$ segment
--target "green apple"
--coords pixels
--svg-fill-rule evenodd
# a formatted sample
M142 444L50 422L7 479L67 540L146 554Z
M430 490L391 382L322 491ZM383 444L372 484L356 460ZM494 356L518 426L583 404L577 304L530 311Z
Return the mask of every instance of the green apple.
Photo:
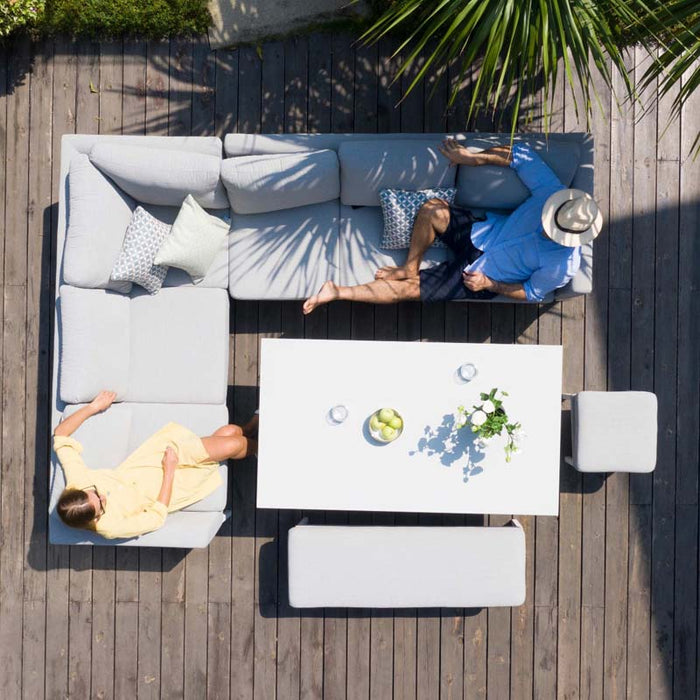
M380 432L385 425L379 418L377 414L373 414L370 420L369 424L371 429L376 432Z
M389 426L394 429L398 431L399 430L403 427L403 422L401 418L397 415L395 415L388 423Z
M382 428L381 433L382 438L387 441L392 441L397 435L397 431L393 428L387 425Z
M388 424L390 420L395 417L395 413L393 409L387 408L382 408L379 412L379 419L383 422Z

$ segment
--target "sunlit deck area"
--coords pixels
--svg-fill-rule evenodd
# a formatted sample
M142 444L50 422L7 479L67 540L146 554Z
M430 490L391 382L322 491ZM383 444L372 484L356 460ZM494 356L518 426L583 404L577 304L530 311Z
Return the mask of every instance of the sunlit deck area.
M286 532L306 514L318 523L501 524L507 517L256 510L256 461L235 463L229 484L231 516L207 550L51 546L47 537L51 358L60 144L63 133L219 135L231 132L424 132L508 130L508 120L467 123L465 98L448 109L449 71L436 84L424 84L400 102L408 77L392 83L399 62L388 43L367 49L346 35L312 34L303 38L211 53L205 40L13 43L0 50L0 217L4 223L1 253L2 387L0 513L0 696L14 698L373 698L481 698L697 698L700 691L700 648L698 644L698 454L700 439L700 159L693 161L690 147L700 127L700 95L694 96L666 131L672 94L642 116L638 105L617 106L600 82L601 105L588 128L559 79L551 130L593 132L595 140L595 191L607 224L595 245L593 294L549 305L459 303L374 307L340 302L303 317L300 303L231 301L228 405L233 422L245 423L257 406L261 337L552 344L564 346L564 391L641 389L657 393L659 404L658 463L653 474L581 475L562 461L559 517L520 517L527 543L527 601L521 608L303 612L288 606ZM538 96L531 96L536 119L522 130L540 131ZM563 457L569 445L568 414L563 413Z

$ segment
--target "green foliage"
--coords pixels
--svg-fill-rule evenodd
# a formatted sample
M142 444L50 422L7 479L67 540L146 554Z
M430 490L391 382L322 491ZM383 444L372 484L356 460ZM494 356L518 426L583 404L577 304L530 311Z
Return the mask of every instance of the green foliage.
M661 97L678 88L672 104L671 120L679 115L683 105L688 98L700 85L700 6L697 0L667 0L661 4L651 3L630 30L638 41L642 41L655 59L639 81L640 90L654 85L658 79L658 88L655 92L655 98ZM700 132L692 145L696 155L700 154Z
M628 0L608 0L602 4L586 0L438 0L428 3L421 0L395 0L361 38L367 42L375 42L384 35L400 29L406 34L397 52L403 52L406 59L398 72L402 73L415 63L419 66L410 85L410 90L431 71L440 72L453 61L459 74L451 96L452 103L473 68L478 67L478 75L471 86L469 119L487 110L497 111L511 106L511 130L515 133L525 95L536 93L541 82L544 86L544 123L547 131L551 112L552 85L556 83L559 67L563 67L577 113L582 109L590 115L593 95L591 65L596 66L607 83L613 82L607 57L624 78L628 95L633 95L633 89L624 67L624 59L618 45L619 33L616 27L635 20Z
M503 404L503 398L508 396L507 392L494 388L488 393L480 392L480 403L474 405L468 410L462 406L458 407L456 427L463 428L470 426L471 432L475 434L478 440L488 440L505 432L507 437L504 449L506 457L506 462L510 462L513 454L519 450L518 444L523 435L520 422L510 422Z
M593 65L600 72L603 82L611 89L615 71L622 77L624 95L615 96L637 99L632 76L624 65L623 48L640 41L655 59L639 83L642 88L659 80L659 94L664 95L683 82L673 104L675 117L687 98L700 84L700 5L698 0L434 0L392 0L360 39L371 44L390 33L402 37L398 52L406 57L399 73L417 65L409 91L429 73L440 74L452 62L459 73L451 98L452 103L473 71L478 76L472 84L468 119L488 110L495 112L510 107L511 131L515 132L526 96L535 94L540 84L544 86L544 130L548 132L552 92L561 65L578 115L582 108L589 119L595 98L592 76ZM700 133L695 144L700 152Z
M48 34L63 33L77 36L102 37L119 37L133 35L154 38L205 33L210 23L206 0L46 0L46 7L41 29Z
M42 14L44 6L44 0L0 0L0 38L3 38L16 31L25 28L31 28Z

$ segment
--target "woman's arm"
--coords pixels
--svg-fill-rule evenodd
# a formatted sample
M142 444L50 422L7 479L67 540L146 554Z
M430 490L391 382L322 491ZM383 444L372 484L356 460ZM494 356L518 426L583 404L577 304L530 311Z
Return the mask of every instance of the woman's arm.
M160 491L158 496L157 501L168 507L171 499L175 471L178 463L178 457L176 453L171 447L167 447L162 462L163 474L163 478Z
M440 152L448 158L451 166L462 165L474 166L489 165L494 165L502 167L508 167L511 162L511 150L510 146L496 146L480 152L471 152L463 145L454 139L447 139L439 148Z
M54 430L54 435L59 436L70 436L80 427L85 420L107 409L112 404L116 397L116 393L109 391L101 391L88 405L83 407L62 421Z

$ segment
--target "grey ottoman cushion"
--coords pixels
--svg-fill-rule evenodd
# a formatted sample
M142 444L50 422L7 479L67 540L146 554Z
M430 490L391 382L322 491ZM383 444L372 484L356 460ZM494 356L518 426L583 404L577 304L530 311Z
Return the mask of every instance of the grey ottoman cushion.
M102 390L111 390L117 392L117 400L124 400L128 393L129 384L130 336L130 297L109 291L81 289L64 285L60 289L59 307L60 337L61 342L59 374L59 391L61 400L67 403L78 403L90 401Z
M493 166L458 166L456 204L466 207L478 207L488 209L515 209L531 194L512 168ZM580 147L578 143L561 141L548 143L538 140L526 141L554 171L565 186L570 185L579 166L580 158ZM493 146L493 142L470 139L465 144L476 150L483 150Z
M218 209L229 207L220 178L221 159L217 156L167 149L125 145L112 142L97 142L90 151L90 161L138 202L179 207L188 194L192 194L201 206Z
M525 538L521 527L404 527L314 526L300 525L289 531L289 601L293 607L356 607L379 608L517 606L525 602Z
M71 160L68 181L68 194L69 198L68 221L63 260L63 278L66 283L77 287L110 289L127 293L131 288L131 282L110 281L111 271L120 251L126 230L129 224L135 204L133 199L121 191L96 168L85 154L75 154Z
M385 188L413 190L453 186L455 179L455 168L450 168L448 160L438 150L438 143L431 141L402 140L394 141L390 140L385 142L369 141L357 141L341 143L338 151L341 179L341 203L348 205L361 206L365 205L380 206L379 191Z
M227 159L222 162L221 171L222 180L227 190L232 210L239 214L252 214L292 208L325 202L338 198L340 188L338 158L334 150L321 150L313 152L298 154L251 156Z
M330 202L265 214L234 215L229 240L229 289L232 297L242 299L302 299L317 291L324 281L338 279L338 239L339 211L337 200Z
M130 307L130 363L128 400L136 402L181 403L224 403L226 398L228 367L228 333L229 303L226 291L217 289L164 288L154 297L141 292L132 296Z
M378 268L388 265L394 266L404 264L407 254L406 250L389 250L380 248L384 224L381 209L377 207L364 207L355 209L341 204L341 216L339 246L340 251L339 258L340 262L339 281L340 285L351 285L364 284L372 281ZM448 259L449 253L446 248L432 247L425 254L421 268L426 268Z
M627 472L650 472L655 468L657 455L657 398L653 393L637 391L608 392L584 391L573 397L571 406L573 463L579 471L594 472L622 471Z

